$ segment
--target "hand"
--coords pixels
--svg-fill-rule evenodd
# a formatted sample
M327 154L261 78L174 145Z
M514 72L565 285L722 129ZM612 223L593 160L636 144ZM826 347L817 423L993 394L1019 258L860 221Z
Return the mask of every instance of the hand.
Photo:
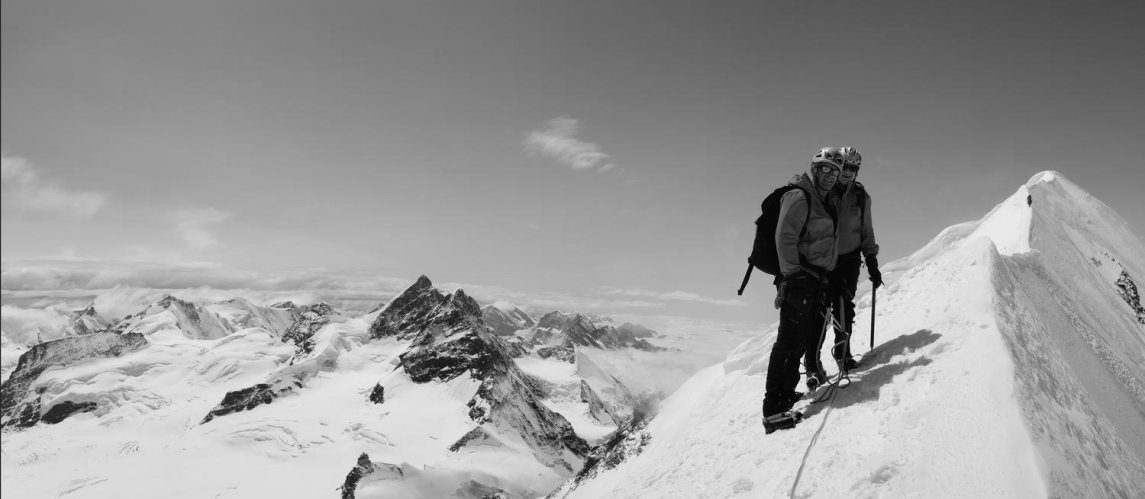
M873 289L876 289L884 284L883 281L881 272L878 267L877 257L871 256L866 258L866 263L868 270L869 278L872 283Z
M782 304L786 297L786 282L781 280L777 286L777 295L774 301L774 305L776 309L781 309Z

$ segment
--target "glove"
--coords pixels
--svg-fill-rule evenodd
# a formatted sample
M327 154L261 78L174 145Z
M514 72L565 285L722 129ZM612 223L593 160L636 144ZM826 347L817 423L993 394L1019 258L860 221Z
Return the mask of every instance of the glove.
M774 302L775 309L780 309L784 300L786 296L786 282L781 280L777 285L777 295Z
M868 270L869 278L872 283L873 289L876 289L884 284L883 281L881 272L878 268L877 258L874 256L868 256L866 259L866 263Z

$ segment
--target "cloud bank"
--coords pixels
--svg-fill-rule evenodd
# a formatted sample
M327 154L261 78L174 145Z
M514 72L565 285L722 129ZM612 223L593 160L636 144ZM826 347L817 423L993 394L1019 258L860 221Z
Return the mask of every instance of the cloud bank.
M16 156L4 155L0 160L0 184L3 194L3 205L21 211L41 212L81 219L90 219L106 202L105 195L92 192L72 191L58 186L55 181L43 177L36 166L27 160Z
M611 287L602 287L597 289L597 292L603 295L612 296L640 297L668 301L683 301L721 306L747 306L743 300L735 299L718 299L707 297L694 293L681 291L661 292L643 289L622 289Z
M602 151L597 144L579 140L575 137L580 127L578 121L567 116L563 116L548 121L546 128L529 132L523 143L525 150L532 155L538 155L549 158L576 170L584 170L595 169L600 172L610 171L617 167L611 156Z

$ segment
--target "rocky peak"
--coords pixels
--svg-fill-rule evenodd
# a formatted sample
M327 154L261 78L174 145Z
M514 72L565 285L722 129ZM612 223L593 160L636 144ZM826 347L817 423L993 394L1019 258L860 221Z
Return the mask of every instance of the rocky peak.
M518 308L513 308L510 310L505 310L495 305L488 305L481 309L484 322L489 326L494 333L499 336L508 337L514 335L517 331L535 326L536 321Z
M370 336L374 338L397 336L402 339L408 339L419 333L436 309L446 301L446 297L439 292L425 276L421 276L415 283L385 305L369 329Z
M456 292L443 298L441 304L417 321L407 321L396 327L402 337L412 337L413 341L409 350L400 356L401 363L412 379L418 383L432 380L447 381L467 371L479 379L485 379L492 370L505 370L512 357L503 343L489 332L483 321L478 303L461 290Z
M298 319L288 327L282 338L282 342L293 342L301 352L309 354L314 348L313 335L324 326L342 315L323 301L303 309Z
M108 325L106 321L99 315L95 308L94 302L85 308L74 312L70 316L70 321L68 328L72 335L84 335L94 333L106 329Z

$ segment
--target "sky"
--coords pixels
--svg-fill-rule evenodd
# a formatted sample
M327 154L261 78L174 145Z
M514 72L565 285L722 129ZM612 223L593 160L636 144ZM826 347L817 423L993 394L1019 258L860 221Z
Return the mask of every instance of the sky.
M865 156L859 179L868 187L883 262L907 256L949 225L980 218L1040 170L1056 170L1091 192L1145 234L1145 170L1140 151L1145 103L1141 2L776 2L569 2L23 1L2 1L3 290L7 304L15 291L133 286L274 290L345 289L367 296L389 296L424 273L436 283L463 287L480 300L636 317L761 324L776 320L769 281L757 275L743 297L737 297L762 198L806 167L819 147L852 145Z

